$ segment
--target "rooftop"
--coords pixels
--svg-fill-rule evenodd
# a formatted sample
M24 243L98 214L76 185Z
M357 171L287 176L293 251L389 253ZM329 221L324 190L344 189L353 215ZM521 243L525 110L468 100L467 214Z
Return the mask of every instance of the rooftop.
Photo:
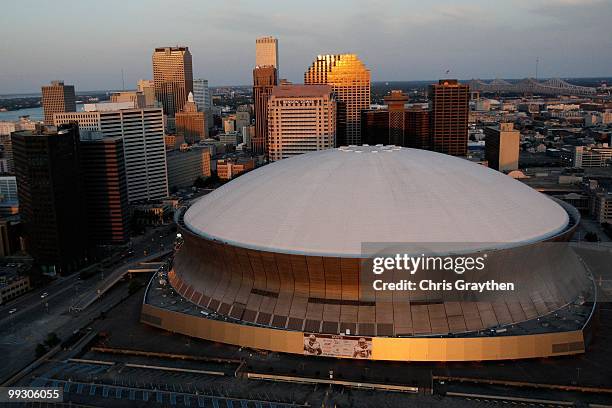
M318 97L327 95L332 93L332 87L329 85L301 85L290 84L288 85L280 85L273 88L271 96L278 97Z
M463 159L429 151L388 146L350 146L305 154L266 165L234 180L202 198L187 211L184 218L186 226L201 236L248 248L288 253L352 257L361 255L363 243L374 242L433 243L452 243L452 252L474 250L474 243L480 249L505 248L549 238L564 230L570 221L567 212L550 198L503 174Z

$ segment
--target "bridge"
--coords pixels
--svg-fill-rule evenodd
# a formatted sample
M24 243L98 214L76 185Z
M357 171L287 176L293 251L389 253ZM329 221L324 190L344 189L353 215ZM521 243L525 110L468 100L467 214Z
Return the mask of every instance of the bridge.
M151 262L165 257L171 254L173 250L162 250L122 266L114 270L92 289L82 294L69 309L74 312L81 312L99 298L124 277L127 273L136 273L157 272L165 262Z
M526 78L518 82L514 83L501 79L497 79L487 82L477 79L470 81L470 89L473 91L496 93L519 93L532 94L555 95L567 95L588 96L597 94L597 88L574 85L558 78L550 79L542 82L532 78Z

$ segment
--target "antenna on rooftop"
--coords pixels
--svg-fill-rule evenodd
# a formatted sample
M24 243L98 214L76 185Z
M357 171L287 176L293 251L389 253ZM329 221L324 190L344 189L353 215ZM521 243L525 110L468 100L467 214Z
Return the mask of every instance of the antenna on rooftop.
M123 67L121 70L122 86L122 91L125 91L124 73Z

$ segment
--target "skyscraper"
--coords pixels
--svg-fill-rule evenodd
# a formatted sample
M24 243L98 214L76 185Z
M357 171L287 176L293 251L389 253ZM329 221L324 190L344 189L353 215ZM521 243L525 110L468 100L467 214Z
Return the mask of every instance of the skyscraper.
M103 133L81 131L81 167L88 220L88 237L92 245L104 245L121 244L128 241L130 230L128 204L128 196L123 145L122 137L103 137ZM83 132L87 135L84 139Z
M137 84L137 91L143 93L145 98L145 107L155 107L155 101L156 103L155 94L155 86L153 80L146 80L140 79Z
M431 148L431 142L429 128L429 111L426 107L420 106L413 106L406 109L405 116L405 127L407 136L408 146L411 147L430 150Z
M193 92L194 100L197 106L198 110L206 112L211 110L212 106L211 97L209 87L208 80L202 78L193 80Z
M460 84L456 79L443 79L437 84L433 84L429 86L430 109L430 126L432 150L443 153L462 156L467 154L468 128L469 102L470 93L468 85Z
M205 118L205 112L198 110L192 93L189 93L188 99L181 112L177 112L176 117L176 133L186 142L190 144L196 143L202 139L207 138L208 130Z
M405 104L408 100L408 97L401 91L396 90L385 96L384 100L388 107L389 117L389 144L398 145L406 145L405 138Z
M276 38L269 36L265 37L261 37L256 39L256 67L271 66L278 70L278 41Z
M350 144L361 144L361 110L369 109L371 100L370 85L370 72L355 54L340 54L336 55L319 55L304 74L304 84L328 84L332 86L338 105L337 145Z
M255 135L251 142L251 148L254 153L259 155L267 153L268 129L267 121L268 113L268 100L273 88L278 82L276 67L270 66L264 66L262 67L256 67L253 71L253 90L255 118Z
M199 78L194 80L193 89L194 100L197 106L197 109L205 113L206 121L206 125L207 129L211 129L213 126L213 109L212 100L208 82L208 80Z
M59 273L64 274L75 270L85 262L87 249L86 240L87 227L85 209L83 203L84 198L80 168L80 154L79 131L77 124L68 124L58 127L41 127L34 131L20 131L13 133L12 137L21 219L24 224L26 250L43 272L52 275Z
M188 94L193 91L192 57L188 47L161 47L154 50L153 57L153 68L155 91L156 99L161 103L164 110L164 114L168 116L168 127L174 129L174 119L175 115L183 106L187 99Z
M383 98L387 105L387 109L371 109L362 111L362 143L375 144L395 145L416 148L425 149L429 149L429 140L428 111L417 105L406 107L406 103L409 98L400 90L392 90L390 94Z
M333 148L335 144L336 103L333 97L331 85L281 85L273 88L268 104L268 127L269 131L268 144L268 155L271 162L308 152Z
M53 125L53 113L70 112L76 112L76 99L74 85L64 85L64 81L57 81L52 81L50 85L46 85L42 87L42 105L44 113L44 121L45 125Z
M122 137L124 153L129 202L161 199L168 196L168 190L162 108L130 109L116 109L117 104L109 103L85 105L85 112L55 114L54 120L57 126L76 121L81 129L101 132L108 137Z

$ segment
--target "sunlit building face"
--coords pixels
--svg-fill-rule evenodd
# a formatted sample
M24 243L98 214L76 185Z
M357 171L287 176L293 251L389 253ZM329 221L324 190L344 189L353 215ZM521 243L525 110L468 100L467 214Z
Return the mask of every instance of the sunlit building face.
M175 114L182 109L187 99L188 94L193 91L192 57L188 47L161 47L155 49L153 56L153 68L155 92L156 99L162 104L164 110L164 114L173 119Z
M319 55L304 74L304 84L328 84L332 86L338 105L338 128L337 135L338 145L349 144L361 144L361 111L369 108L371 99L370 86L371 77L370 72L359 58L354 54L340 54L336 55Z

